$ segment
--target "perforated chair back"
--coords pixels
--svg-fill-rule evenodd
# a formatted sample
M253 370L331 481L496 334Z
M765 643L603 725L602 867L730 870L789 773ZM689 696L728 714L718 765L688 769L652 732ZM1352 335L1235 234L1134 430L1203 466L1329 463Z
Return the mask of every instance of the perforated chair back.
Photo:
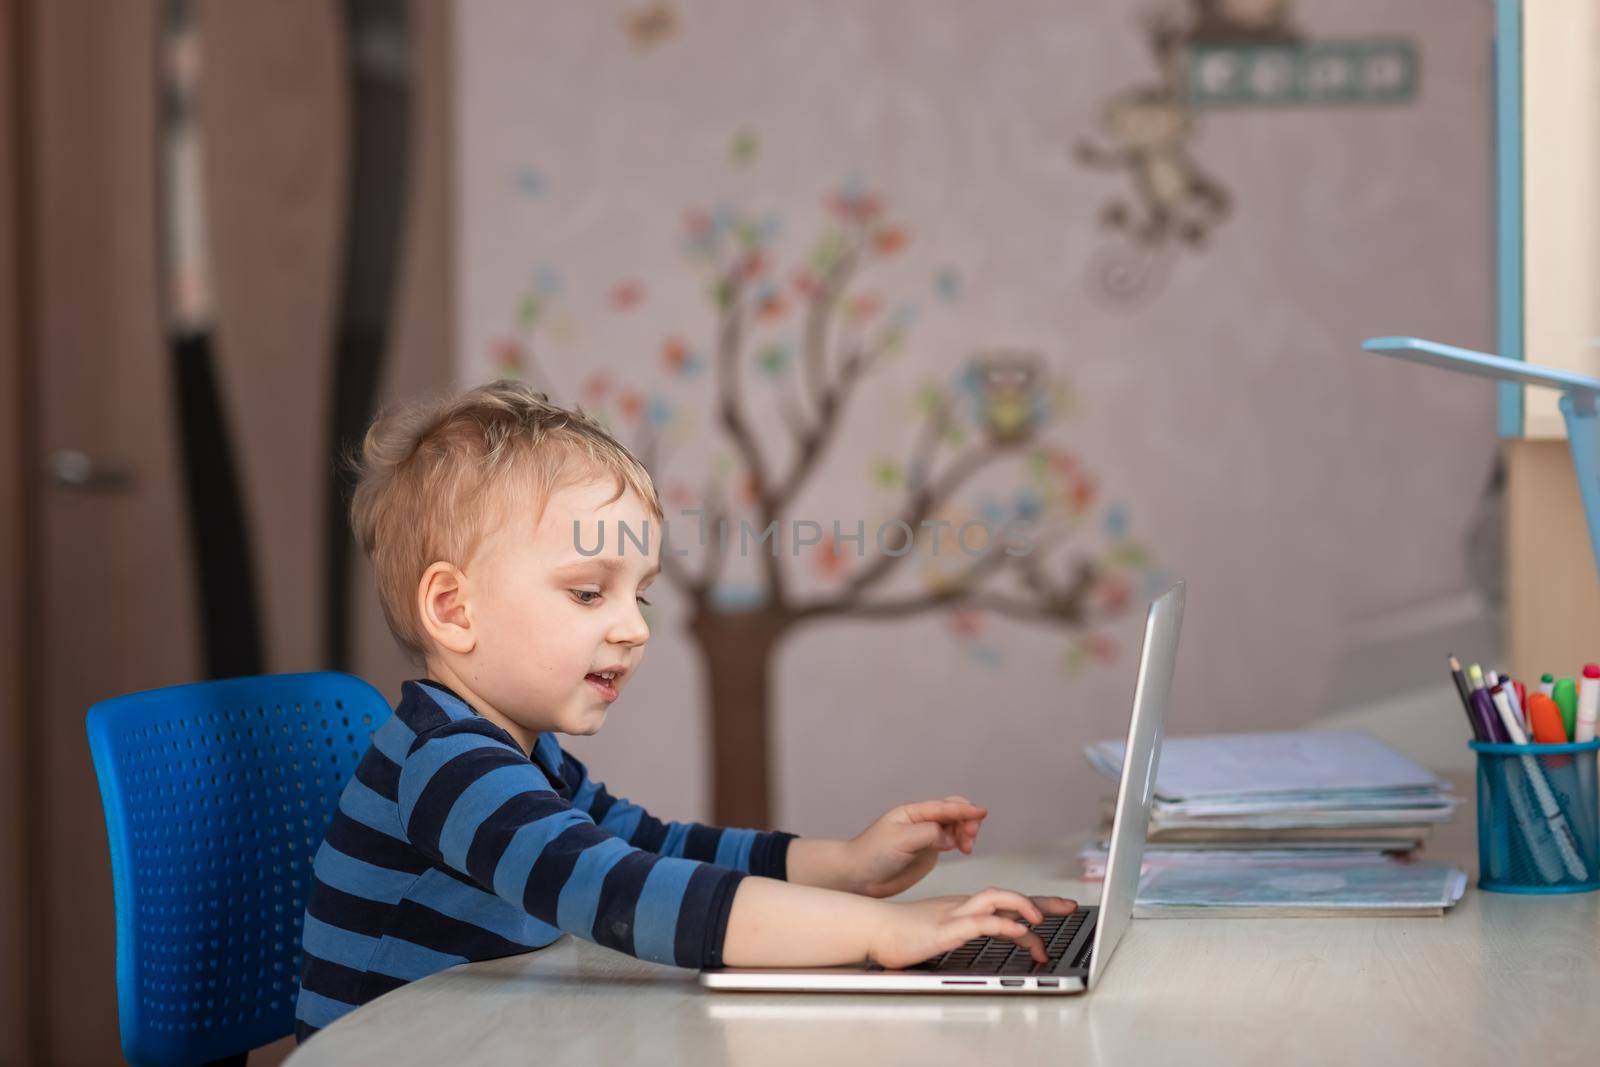
M321 672L231 679L170 687L113 698L90 707L86 723L109 836L115 897L118 1001L123 1052L132 1063L177 1067L232 1057L291 1033L300 963L301 927L313 856L326 833L344 787L390 708L374 687L348 674Z

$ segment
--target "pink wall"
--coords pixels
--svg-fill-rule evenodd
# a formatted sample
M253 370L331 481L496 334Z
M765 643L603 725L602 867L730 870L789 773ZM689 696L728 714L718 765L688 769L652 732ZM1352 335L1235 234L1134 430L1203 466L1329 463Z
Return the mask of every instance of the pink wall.
M699 488L729 448L715 431L707 376L672 373L668 342L706 358L715 338L705 276L685 255L686 209L726 205L778 223L767 239L782 296L829 218L826 195L870 189L906 242L865 270L858 289L882 297L875 322L914 306L904 348L863 383L793 517L877 523L900 498L874 480L880 463L912 448L919 386L950 381L973 352L1002 346L1036 350L1072 402L1046 436L1094 474L1097 492L1076 543L1102 555L1116 546L1105 513L1114 504L1161 571L1191 583L1171 730L1300 725L1325 708L1334 666L1368 618L1468 588L1463 544L1494 457L1492 394L1478 385L1360 355L1362 337L1406 331L1482 348L1492 345L1489 70L1490 7L1433 1L1403 5L1328 0L1295 5L1293 22L1308 39L1379 37L1411 40L1422 58L1416 98L1394 106L1207 111L1179 150L1232 201L1201 248L1164 243L1164 283L1133 308L1114 307L1088 280L1115 238L1101 221L1107 202L1130 195L1127 176L1080 162L1076 142L1111 143L1100 110L1119 91L1159 83L1150 47L1127 4L687 1L584 5L481 0L461 7L457 39L459 380L470 383L500 373L510 341L559 393L632 426L615 404L625 386L671 410L663 487ZM798 633L779 648L774 673L777 822L800 833L852 834L891 804L960 791L990 806L990 848L1088 824L1102 787L1081 761L1081 744L1125 728L1142 606L1160 575L1136 574L1129 610L1091 635L1115 656L1066 669L1073 633L989 615L965 638L940 614L893 622L832 622ZM611 787L677 819L708 815L706 728L698 656L679 622L684 603L662 583L646 667L602 734L571 745ZM762 346L797 344L798 307L756 326L744 383L775 462L790 448L777 402L782 380L761 377ZM1020 464L998 465L963 497L967 512L1027 481ZM729 568L729 597L755 588L754 560ZM800 588L824 595L838 579L802 562ZM912 564L882 592L915 594L926 575Z

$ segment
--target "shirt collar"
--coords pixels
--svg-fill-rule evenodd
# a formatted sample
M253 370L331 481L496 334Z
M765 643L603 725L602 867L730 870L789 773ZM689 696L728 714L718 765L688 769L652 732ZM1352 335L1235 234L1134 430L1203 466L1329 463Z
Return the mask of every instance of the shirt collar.
M449 706L452 702L496 731L509 744L521 752L520 746L510 734L501 727L479 714L468 702L444 683L423 677L406 684L417 687L436 708L450 719L462 719L462 714L451 714L455 709ZM560 746L552 732L542 731L536 735L531 758L550 779L553 785L560 786L563 782L560 773L563 763ZM413 730L423 724L412 722Z

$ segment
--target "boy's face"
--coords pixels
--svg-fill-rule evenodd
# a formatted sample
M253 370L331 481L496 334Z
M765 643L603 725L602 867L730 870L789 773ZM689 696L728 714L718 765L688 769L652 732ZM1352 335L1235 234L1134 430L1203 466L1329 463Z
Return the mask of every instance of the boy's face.
M551 730L572 735L592 735L603 726L608 708L638 668L649 633L638 599L659 571L661 525L632 491L607 504L616 489L608 478L553 492L536 526L529 512L515 513L483 540L466 570L476 644L472 652L453 664L467 686L493 709L529 733ZM624 523L635 540L621 541L620 528ZM648 528L648 554L638 546ZM620 672L608 683L597 672ZM603 550L593 552L603 535Z

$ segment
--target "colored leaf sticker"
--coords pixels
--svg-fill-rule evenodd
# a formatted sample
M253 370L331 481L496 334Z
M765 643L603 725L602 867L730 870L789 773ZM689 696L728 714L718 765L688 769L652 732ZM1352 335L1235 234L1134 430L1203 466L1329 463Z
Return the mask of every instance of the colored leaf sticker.
M517 319L519 327L525 331L534 329L542 315L542 303L534 294L525 294L518 303Z
M620 311L629 310L636 306L643 300L645 292L643 285L636 280L626 280L616 284L611 291L610 302L613 309Z
M753 131L746 129L741 129L734 134L730 147L730 161L736 165L747 165L755 159L759 148L759 138Z

